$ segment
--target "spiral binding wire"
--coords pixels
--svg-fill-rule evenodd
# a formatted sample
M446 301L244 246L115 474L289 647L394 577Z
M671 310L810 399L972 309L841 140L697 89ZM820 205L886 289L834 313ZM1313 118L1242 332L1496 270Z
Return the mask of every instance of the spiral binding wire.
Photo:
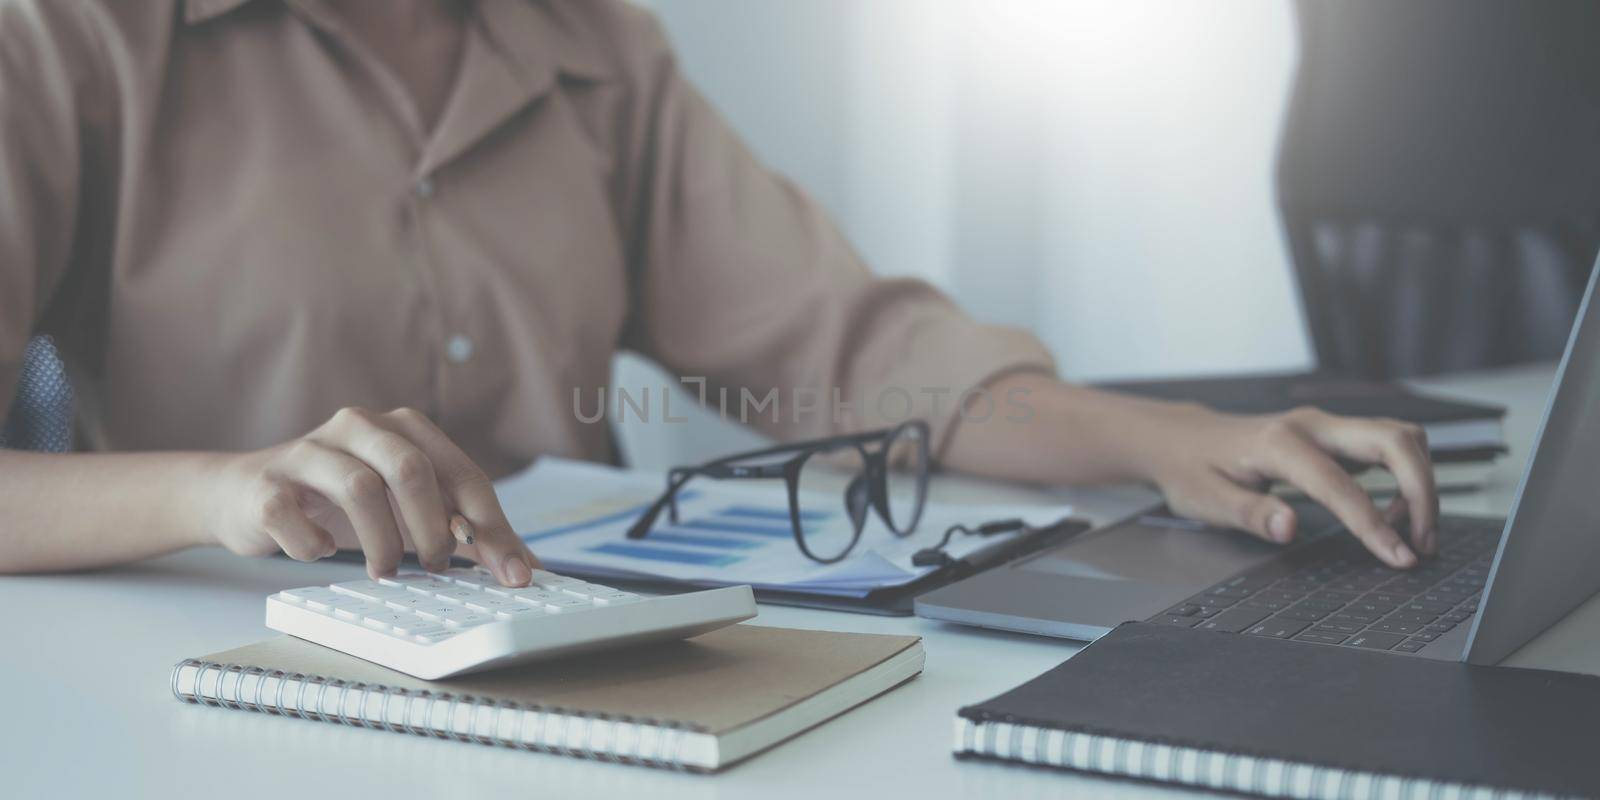
M1552 795L1497 789L1492 787L1341 769L1329 766L1130 739L1005 722L957 718L955 735L955 754L1000 759L1274 797L1353 798L1379 796L1406 798L1540 798Z
M607 714L591 714L567 709L483 698L470 695L349 682L296 672L191 659L176 664L169 683L173 695L185 702L441 738L684 771L703 771L700 767L683 763L677 755L689 730L676 722ZM193 670L192 691L184 691L180 683L187 670ZM399 722L390 715L391 701L401 698ZM625 730L631 737L631 753L619 752ZM375 694L381 697L376 715L366 713ZM338 692L333 713L327 712L329 691ZM270 702L264 695L269 680L277 683ZM439 725L434 725L436 711L442 706L445 714ZM246 676L255 680L253 689L246 698ZM465 725L456 725L460 711L466 712ZM285 702L285 691L292 691L292 707ZM207 680L215 680L211 691L207 691ZM509 721L516 725L503 731ZM487 711L487 725L481 724Z

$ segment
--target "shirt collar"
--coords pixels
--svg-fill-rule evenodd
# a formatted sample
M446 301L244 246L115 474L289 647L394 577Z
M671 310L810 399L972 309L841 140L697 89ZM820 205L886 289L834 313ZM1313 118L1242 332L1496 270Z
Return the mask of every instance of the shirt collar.
M588 34L581 20L572 19L566 8L540 0L478 0L477 11L483 28L500 52L530 79L553 70L569 76L590 79L602 79L610 76L612 70L596 37Z
M496 46L528 76L551 70L582 78L600 79L610 76L611 70L604 57L586 37L581 36L580 25L557 11L541 0L478 0L477 11ZM194 26L213 20L252 2L264 2L268 0L184 0L184 22Z

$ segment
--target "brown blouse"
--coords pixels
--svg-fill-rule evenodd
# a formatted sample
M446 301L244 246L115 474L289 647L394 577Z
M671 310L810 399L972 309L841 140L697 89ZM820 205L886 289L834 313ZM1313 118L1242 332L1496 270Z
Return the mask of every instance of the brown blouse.
M732 416L743 388L758 400L778 388L782 413L760 410L749 421L782 438L873 426L911 414L932 419L940 442L960 392L1010 370L1052 368L1048 352L1029 334L975 323L922 281L874 279L815 202L762 166L681 73L655 20L617 0L480 0L472 6L458 79L436 125L424 132L400 84L318 0L10 0L0 5L0 399L12 396L26 339L37 333L55 334L75 379L81 447L116 450L257 448L301 435L345 405L422 408L493 475L520 467L542 453L604 460L613 456L608 424L590 419L615 350L634 349L679 375L703 379L712 402L727 388ZM796 390L822 396L821 413L796 414ZM830 407L835 388L848 406L837 420Z

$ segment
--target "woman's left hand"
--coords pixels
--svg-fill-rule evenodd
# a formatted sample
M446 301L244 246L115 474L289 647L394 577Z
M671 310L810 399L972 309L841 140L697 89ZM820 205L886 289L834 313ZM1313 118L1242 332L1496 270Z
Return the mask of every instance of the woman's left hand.
M1184 409L1184 424L1168 430L1171 448L1145 465L1148 477L1160 488L1174 512L1210 523L1242 529L1279 544L1293 540L1298 525L1294 510L1283 500L1264 491L1273 480L1291 484L1333 512L1374 555L1393 568L1415 567L1419 555L1434 555L1438 545L1438 502L1425 434L1420 426L1395 420L1339 417L1310 407L1266 416L1233 416L1192 407ZM1401 492L1381 511L1338 460L1383 466L1395 476ZM1408 521L1410 546L1396 527Z
M1048 374L1018 373L998 379L986 389L1023 413L1009 417L966 420L957 425L942 458L948 467L989 476L1047 484L1083 484L1145 480L1161 490L1174 512L1216 525L1242 529L1275 543L1293 541L1299 522L1289 504L1265 490L1278 480L1296 487L1327 508L1378 558L1394 568L1409 568L1438 549L1438 502L1425 434L1417 425L1386 419L1338 417L1313 408L1301 408L1282 414L1243 416L1220 413L1195 404L1158 401L1064 383ZM1401 493L1382 512L1341 463L1382 465L1396 477ZM1395 528L1406 520L1410 545Z

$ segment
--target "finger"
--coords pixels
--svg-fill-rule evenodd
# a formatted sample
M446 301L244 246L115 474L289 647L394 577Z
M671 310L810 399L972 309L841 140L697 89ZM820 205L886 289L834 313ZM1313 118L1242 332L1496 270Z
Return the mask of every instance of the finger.
M1406 435L1406 448L1411 454L1410 461L1421 466L1422 477L1426 478L1426 498L1422 498L1422 537L1427 543L1423 551L1430 555L1438 554L1438 518L1440 514L1438 507L1438 484L1435 480L1434 469L1434 457L1427 443L1427 430L1407 423L1403 431ZM1411 518L1418 519L1418 512L1411 512Z
M1421 553L1433 553L1437 537L1438 497L1432 468L1425 444L1425 437L1420 427L1392 421L1347 419L1329 416L1311 422L1307 428L1313 439L1328 449L1341 455L1371 463L1380 463L1394 475L1409 512L1411 541Z
M299 504L292 485L279 481L271 481L267 493L260 503L260 526L287 556L299 561L310 562L333 555L338 550L333 537L326 531L312 522Z
M366 557L368 573L374 578L392 575L397 569L404 552L404 545L389 501L388 490L383 478L367 464L349 454L309 440L303 440L294 447L281 467L282 477L298 481L335 503L350 521Z
M1424 554L1433 555L1437 552L1439 513L1439 496L1425 436L1419 426L1406 426L1396 441L1393 455L1386 453L1384 463L1396 476L1407 502L1413 541Z
M442 487L458 512L470 524L475 538L474 551L480 563L488 567L502 584L508 586L525 586L531 582L533 569L539 568L539 563L508 522L487 476L466 454L427 418L415 410L401 409L385 415L387 422L424 450L434 465Z
M1288 504L1279 498L1247 489L1221 475L1216 475L1214 479L1204 480L1187 489L1169 493L1168 502L1180 515L1212 524L1244 530L1272 542L1287 543L1293 539L1297 524L1296 516Z
M1295 430L1274 437L1272 456L1262 471L1288 481L1334 513L1340 520L1375 556L1392 567L1406 569L1417 564L1416 556L1384 519L1370 498L1329 455Z
M1403 495L1396 495L1390 501L1383 513L1386 522L1392 527L1397 528L1403 522L1408 519L1410 514L1408 502Z
M449 532L444 500L433 464L423 450L401 433L391 430L367 412L348 412L334 425L313 435L314 439L347 452L364 462L380 475L400 512L401 520L423 568L436 573L448 568L449 557L455 550L455 540Z

